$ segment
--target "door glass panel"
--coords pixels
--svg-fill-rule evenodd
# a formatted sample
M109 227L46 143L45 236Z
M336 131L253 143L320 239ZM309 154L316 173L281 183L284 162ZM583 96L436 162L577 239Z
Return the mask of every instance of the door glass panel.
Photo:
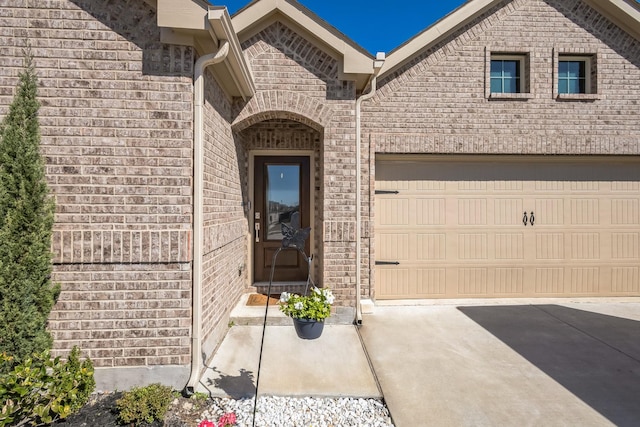
M290 225L292 213L300 210L300 165L267 165L266 199L267 215L267 231L266 236L267 240L282 240L281 224L284 223Z

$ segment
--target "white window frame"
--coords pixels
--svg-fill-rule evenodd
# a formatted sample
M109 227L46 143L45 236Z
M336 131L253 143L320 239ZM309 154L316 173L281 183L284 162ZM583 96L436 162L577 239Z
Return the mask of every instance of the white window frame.
M592 61L590 57L582 56L577 56L560 54L558 59L558 63L556 68L558 87L559 89L559 82L560 78L559 73L559 67L561 62L585 62L585 92L581 93L560 93L558 88L558 95L571 95L588 94L592 94L591 78L592 70Z
M486 49L486 61L485 97L488 99L528 99L532 97L531 88L531 72L530 55L525 52L521 53L517 52L497 52ZM491 92L491 61L496 60L518 61L520 76L520 92L515 93Z
M598 79L599 75L598 66L601 62L600 54L597 49L593 49L591 54L588 47L584 47L578 51L574 49L562 49L554 48L553 63L553 98L559 101L594 101L604 98L599 91ZM585 62L585 93L559 93L559 65L561 61L581 61Z

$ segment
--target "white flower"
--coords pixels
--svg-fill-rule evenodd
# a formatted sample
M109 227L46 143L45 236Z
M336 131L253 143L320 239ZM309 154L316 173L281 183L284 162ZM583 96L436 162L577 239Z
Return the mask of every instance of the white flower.
M313 292L319 295L321 294L321 292L319 288L315 287L313 288Z
M282 292L280 298L280 302L285 303L287 303L289 300L291 296L290 294L286 292Z
M336 298L332 295L330 295L326 297L326 301L330 304L334 304L333 303L335 299Z
M302 310L304 308L304 304L301 302L299 301L294 303L294 308L297 310Z

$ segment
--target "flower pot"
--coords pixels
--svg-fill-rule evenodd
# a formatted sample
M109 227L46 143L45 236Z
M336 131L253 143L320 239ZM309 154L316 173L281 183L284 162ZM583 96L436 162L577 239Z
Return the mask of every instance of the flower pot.
M315 339L319 338L322 333L324 325L324 321L319 321L312 319L296 318L292 318L296 332L299 338L304 339Z

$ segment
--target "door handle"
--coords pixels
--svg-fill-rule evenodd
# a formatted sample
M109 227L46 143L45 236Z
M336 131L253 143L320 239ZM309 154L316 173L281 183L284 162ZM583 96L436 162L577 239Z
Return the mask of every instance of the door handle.
M531 211L529 221L531 225L532 226L533 226L535 221L534 213L535 212Z
M257 221L254 225L255 242L258 243L260 242L260 223L258 222Z
M528 219L527 214L527 213L525 210L523 217L522 221L523 221L524 226L528 225L527 224Z

